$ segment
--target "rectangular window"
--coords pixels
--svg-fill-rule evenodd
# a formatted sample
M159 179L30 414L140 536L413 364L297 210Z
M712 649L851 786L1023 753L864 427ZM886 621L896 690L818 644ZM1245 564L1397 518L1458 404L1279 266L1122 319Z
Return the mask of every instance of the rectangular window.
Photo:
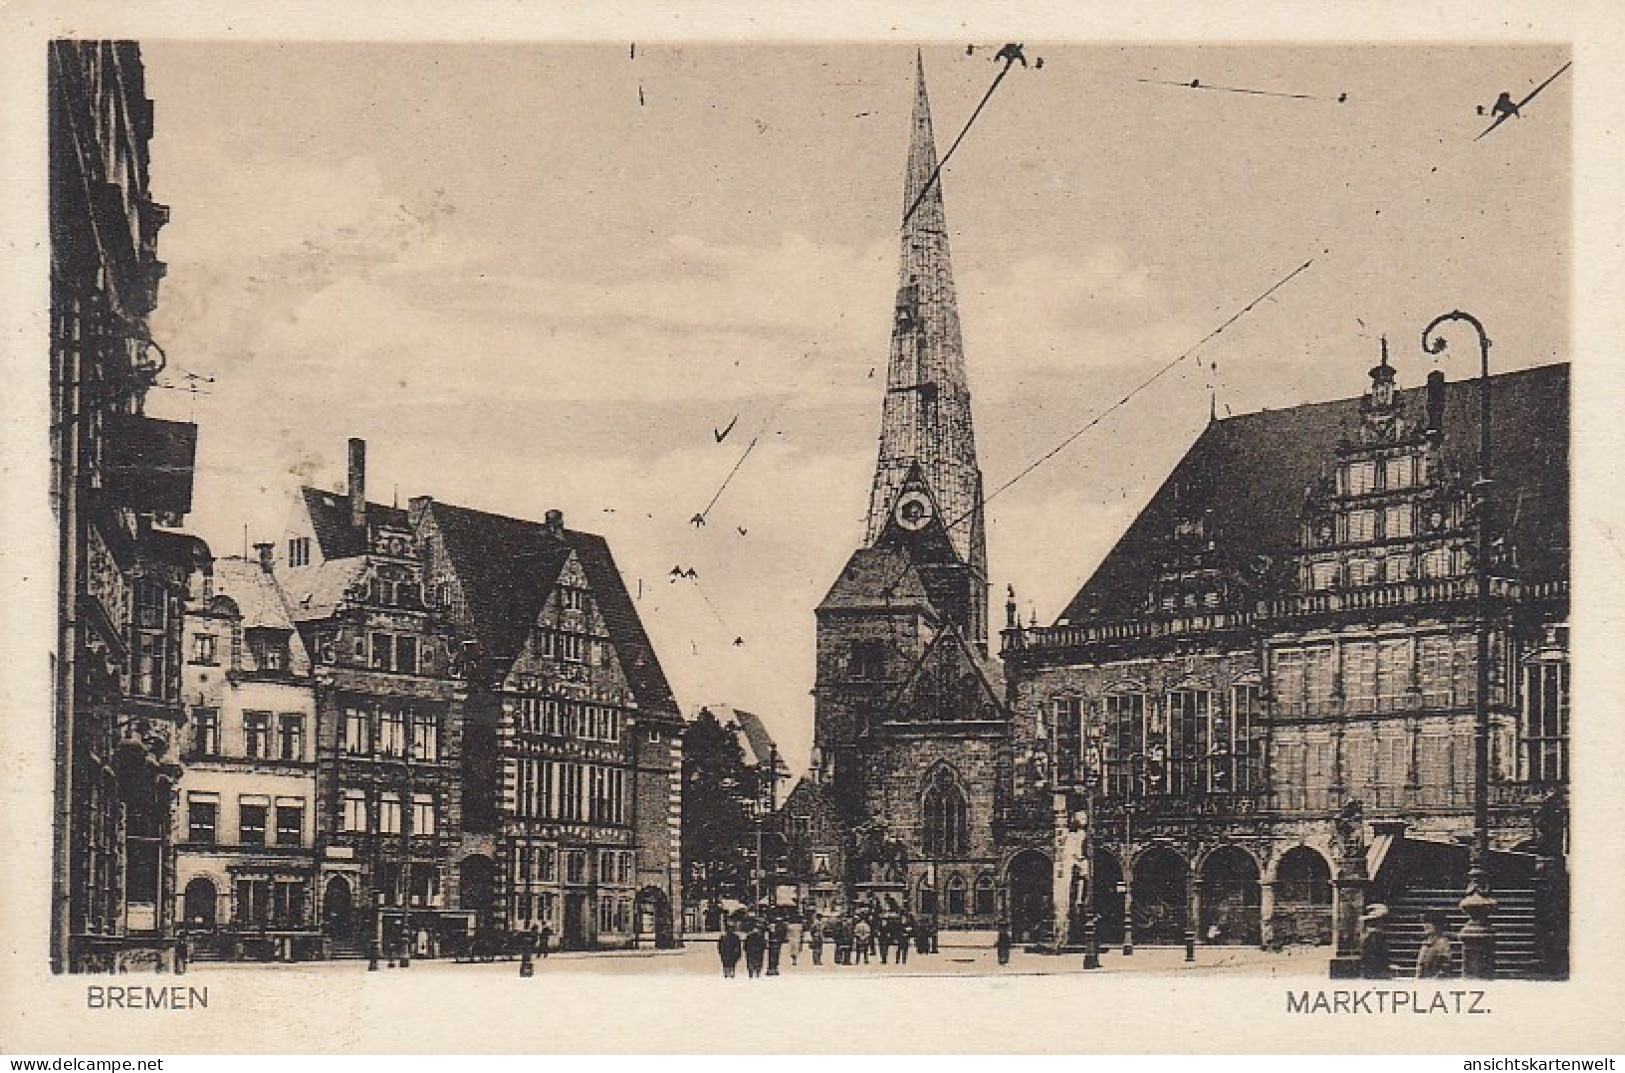
M1452 699L1452 665L1453 647L1449 635L1433 635L1420 638L1418 656L1422 706L1429 708L1442 708L1450 706Z
M1415 469L1413 456L1407 454L1386 459L1384 465L1384 471L1387 488L1391 490L1410 487L1414 482Z
M379 832L383 834L401 834L401 802L400 795L395 792L385 792L381 795L380 805Z
M538 878L544 882L557 882L557 850L551 846L542 846L538 852Z
M1413 564L1410 555L1401 552L1387 556L1384 561L1384 578L1389 583L1398 583L1410 581L1413 576Z
M217 637L213 634L199 634L193 637L192 662L202 664L213 665L217 663Z
M1281 649L1274 654L1274 689L1278 713L1289 716L1302 715L1305 710L1305 698L1304 655L1302 649Z
M394 708L382 708L379 713L379 734L378 751L384 756L401 756L405 754L407 729L405 712Z
M272 629L257 629L246 632L246 638L256 670L268 672L279 672L288 669L289 635L287 631Z
M279 800L276 807L276 844L280 846L299 846L303 841L304 807L302 802L285 803Z
M1412 507L1408 504L1400 504L1385 508L1384 514L1385 538L1390 539L1403 539L1413 536L1413 518Z
M345 711L344 734L344 752L354 755L366 755L370 750L370 714L367 709L359 707L347 707Z
M304 886L301 880L294 878L278 878L272 885L271 921L273 925L286 928L301 926L304 922Z
M288 540L288 561L290 567L298 567L308 565L310 561L311 541L309 537L295 537Z
M263 928L269 921L269 883L263 879L249 879L245 878L236 880L236 897L235 901L236 923L241 926Z
M438 760L438 726L434 712L413 712L411 717L412 755L422 761L433 762Z
M244 744L245 756L252 759L269 759L271 755L271 714L267 712L256 712L250 711L244 713Z
M1528 664L1524 669L1522 726L1527 780L1532 783L1558 783L1567 781L1569 707L1568 664L1554 659Z
M344 792L343 807L343 829L348 832L364 834L368 829L367 803L365 793L360 790L348 790Z
M1372 460L1350 462L1346 468L1346 495L1362 495L1374 491L1376 486L1376 463Z
M1192 793L1206 788L1205 772L1209 748L1209 720L1214 695L1205 690L1178 690L1168 694L1167 791L1174 794Z
M395 669L398 673L407 674L416 674L418 670L418 646L416 636L402 636L396 638Z
M1380 581L1379 561L1371 558L1357 558L1349 561L1349 585L1356 587L1375 585Z
M1452 552L1448 547L1431 548L1421 556L1421 573L1424 578L1438 578L1449 577L1454 573Z
M561 587L562 608L566 611L584 611L587 606L587 594L585 590L571 587Z
M1377 679L1377 645L1370 641L1346 642L1343 647L1343 681L1346 711L1358 713L1369 713L1376 710Z
M585 637L573 634L561 634L558 639L559 643L559 654L564 661L579 663L585 662L587 645Z
M299 761L304 759L304 736L305 720L303 714L285 713L279 717L279 755L282 760Z
M239 844L245 846L264 846L266 842L266 831L268 804L264 799L241 798L239 802Z
M220 724L218 708L199 708L194 710L194 747L197 755L203 757L211 757L220 755Z
M1412 641L1407 638L1382 640L1378 644L1377 673L1377 708L1382 711L1396 711L1407 706L1412 673Z
M1107 694L1104 700L1105 737L1104 756L1109 792L1116 796L1138 795L1143 792L1142 777L1145 773L1146 725L1146 696L1139 693Z
M188 842L210 846L216 842L219 807L218 800L215 795L190 794L188 800Z
M394 635L377 631L370 634L371 654L370 664L372 669L388 672L394 670Z
M437 829L436 816L433 796L429 794L413 794L413 809L412 832L417 835L434 835Z
M565 883L573 885L584 885L587 881L587 854L585 850L570 850L565 852Z
M1334 652L1330 645L1311 646L1304 650L1304 681L1306 710L1309 715L1323 715L1332 713L1335 681L1334 662Z
M1347 533L1347 541L1352 542L1364 542L1373 540L1375 536L1375 512L1368 509L1351 511L1346 515Z
M1335 561L1318 561L1311 563L1309 570L1309 587L1314 591L1322 591L1337 588L1339 577L1339 564Z

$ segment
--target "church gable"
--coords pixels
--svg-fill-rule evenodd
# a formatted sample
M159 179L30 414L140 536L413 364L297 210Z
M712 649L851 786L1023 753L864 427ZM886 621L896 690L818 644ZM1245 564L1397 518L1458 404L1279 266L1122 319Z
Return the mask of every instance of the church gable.
M998 722L1004 718L1003 706L971 650L957 631L948 630L938 636L916 664L886 714L885 721L892 723L929 723Z
M961 520L943 517L942 509L916 463L892 502L885 523L874 546L905 550L914 562L924 564L959 563L961 559L950 538L947 525Z

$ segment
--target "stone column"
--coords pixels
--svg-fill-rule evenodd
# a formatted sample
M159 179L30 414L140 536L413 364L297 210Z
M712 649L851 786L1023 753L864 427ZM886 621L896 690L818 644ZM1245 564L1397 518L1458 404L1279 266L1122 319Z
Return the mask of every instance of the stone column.
M1359 939L1360 922L1364 911L1366 889L1369 882L1363 853L1357 857L1342 857L1338 863L1338 874L1334 884L1334 928L1335 954L1330 966L1331 978L1357 978L1360 974Z
M1260 879L1260 943L1261 949L1269 950L1274 945L1274 924L1273 919L1275 908L1274 880Z

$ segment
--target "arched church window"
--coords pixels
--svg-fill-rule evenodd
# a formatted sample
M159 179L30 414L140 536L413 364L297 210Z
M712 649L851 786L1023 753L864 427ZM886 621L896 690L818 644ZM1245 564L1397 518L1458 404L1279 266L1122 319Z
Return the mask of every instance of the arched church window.
M938 768L925 792L922 804L922 812L924 829L922 842L928 856L937 857L964 856L968 847L968 804L950 767L943 766Z
M952 916L963 916L966 912L967 889L964 878L956 873L949 877L946 888L946 913Z
M996 911L996 891L994 877L989 873L982 873L976 881L974 899L974 915L988 917L993 916Z

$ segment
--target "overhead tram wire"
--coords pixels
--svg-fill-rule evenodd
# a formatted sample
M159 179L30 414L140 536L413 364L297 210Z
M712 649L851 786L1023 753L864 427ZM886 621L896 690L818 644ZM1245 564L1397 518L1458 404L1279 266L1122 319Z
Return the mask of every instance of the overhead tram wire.
M1004 66L999 71L981 100L948 150L938 162L928 179L909 206L903 217L899 227L905 227L928 193L939 179L943 169L967 134L1006 75L1015 61L1014 57L1005 58Z

